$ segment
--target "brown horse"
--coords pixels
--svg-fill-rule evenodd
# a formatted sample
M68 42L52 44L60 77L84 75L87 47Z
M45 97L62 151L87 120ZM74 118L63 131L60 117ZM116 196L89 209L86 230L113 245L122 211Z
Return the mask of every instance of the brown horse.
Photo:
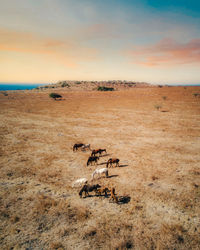
M98 185L100 184L92 185L85 184L81 189L79 193L79 195L82 199L82 193L85 192L85 198L87 193L88 197L89 196L89 192L96 191L98 191L96 190L102 186Z
M103 151L104 152L106 153L106 149L95 149L97 150L92 150L91 156L96 156L96 154L97 154L101 155Z
M118 199L115 193L115 188L111 188L110 193L111 191L111 195L110 200L114 200L117 204L118 203Z
M116 158L110 158L107 162L106 166L108 169L109 163L112 168L114 166L111 164L115 163L117 168L118 165L119 167L119 162L120 160Z
M79 147L80 148L85 144L81 143L78 143L80 144L74 144L73 149L73 151L77 151Z
M103 195L104 194L106 198L108 195L107 193L111 191L106 187L104 186L105 187L101 187L96 190L96 194L99 195Z
M90 163L91 164L91 166L94 161L96 164L99 159L99 157L95 156L90 156L88 159L87 163L87 167Z

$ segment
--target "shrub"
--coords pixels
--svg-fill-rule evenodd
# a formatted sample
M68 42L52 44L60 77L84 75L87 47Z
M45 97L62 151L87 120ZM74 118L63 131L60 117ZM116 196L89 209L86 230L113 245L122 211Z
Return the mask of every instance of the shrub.
M200 97L200 94L198 93L194 93L193 96L196 97Z
M55 93L51 93L50 92L49 97L54 99L55 101L57 98L61 98L63 97L59 94Z
M160 105L155 105L154 107L158 110L159 110L163 107Z
M81 82L80 81L76 81L75 84L81 84Z
M98 86L97 90L100 91L114 91L114 88L110 87L100 86Z
M8 96L7 92L3 92L1 93L5 96Z
M167 96L164 96L162 97L164 101L165 100L167 99Z

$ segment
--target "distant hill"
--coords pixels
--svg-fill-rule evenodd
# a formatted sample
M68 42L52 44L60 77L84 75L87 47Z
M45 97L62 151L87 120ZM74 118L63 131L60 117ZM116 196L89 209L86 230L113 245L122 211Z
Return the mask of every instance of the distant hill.
M138 88L149 87L155 87L149 83L144 82L126 81L119 80L101 81L69 81L65 80L63 81L58 81L57 83L53 84L49 84L44 86L40 86L35 89L41 90L46 89L54 89L63 88L71 90L95 90L102 89L98 87L101 87L114 88L114 90L118 90L122 89L133 88L140 87Z

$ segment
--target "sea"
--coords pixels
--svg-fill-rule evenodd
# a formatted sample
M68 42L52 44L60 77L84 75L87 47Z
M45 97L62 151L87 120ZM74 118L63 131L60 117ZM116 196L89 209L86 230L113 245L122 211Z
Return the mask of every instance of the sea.
M9 83L0 83L0 91L15 90L28 90L33 89L39 86L46 85L49 83L43 84L42 84L36 83L38 84L32 83L27 84L25 83L14 83L16 84L12 83L13 84Z

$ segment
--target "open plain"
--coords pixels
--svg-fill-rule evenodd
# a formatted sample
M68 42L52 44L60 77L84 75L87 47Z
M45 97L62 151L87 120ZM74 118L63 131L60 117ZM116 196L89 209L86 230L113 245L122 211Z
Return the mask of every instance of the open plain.
M53 90L63 95L63 100L56 101L48 97L51 90L35 91L9 91L7 96L0 92L0 172L0 243L1 249L156 249L200 249L200 97L194 93L200 93L200 87L166 87L150 87L123 89L114 92L84 91L63 89ZM108 197L92 195L86 198L79 198L80 188L72 188L72 184L75 180L86 177L91 184L98 184L115 188L117 197L122 201L117 204ZM108 154L103 154L99 161L97 166L85 166L91 150L73 152L72 148L75 143L91 144L91 149L106 148ZM109 168L109 178L102 177L91 181L91 174L97 168L104 168L107 160L114 157L120 159L120 167Z

